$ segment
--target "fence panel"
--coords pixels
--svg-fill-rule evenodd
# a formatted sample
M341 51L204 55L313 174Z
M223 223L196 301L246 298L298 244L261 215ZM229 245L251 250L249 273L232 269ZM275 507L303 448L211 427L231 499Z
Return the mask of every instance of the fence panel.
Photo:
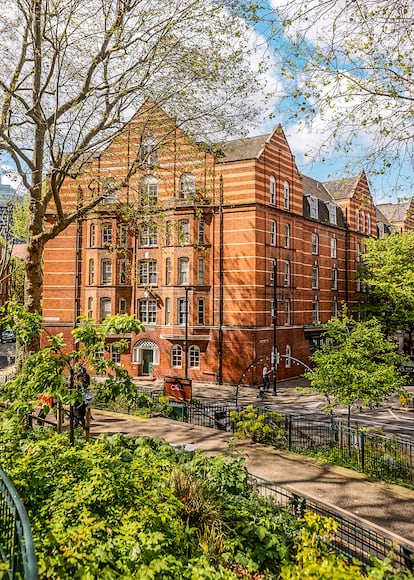
M22 578L25 580L38 580L38 573L31 532L30 525L26 511L12 483L3 470L0 468L0 555L2 560L8 564L9 569L5 577L12 579Z
M293 514L300 516L307 510L322 516L334 519L338 526L336 532L330 537L328 544L335 550L350 558L354 558L366 565L372 564L372 557L380 559L390 557L395 568L414 571L414 544L404 543L401 538L350 515L342 510L328 505L308 496L299 494L287 488L257 477L251 477L251 482L256 488L260 495L273 498L278 505L289 507Z

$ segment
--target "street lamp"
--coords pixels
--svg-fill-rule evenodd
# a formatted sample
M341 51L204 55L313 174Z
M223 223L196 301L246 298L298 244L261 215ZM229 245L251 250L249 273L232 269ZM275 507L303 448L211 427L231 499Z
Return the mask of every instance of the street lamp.
M273 354L272 359L273 381L273 395L277 396L277 360L278 356L277 351L277 294L276 290L277 270L277 263L275 259L273 262L273 307L272 311L273 331Z

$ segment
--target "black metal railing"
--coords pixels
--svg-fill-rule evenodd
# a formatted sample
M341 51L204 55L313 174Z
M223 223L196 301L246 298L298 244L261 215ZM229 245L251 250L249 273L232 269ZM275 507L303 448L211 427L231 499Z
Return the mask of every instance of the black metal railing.
M404 539L348 513L341 509L319 501L309 496L299 494L285 487L257 477L252 477L251 482L257 489L259 494L266 497L272 497L278 505L288 506L293 514L300 516L307 510L322 516L335 520L337 527L335 533L331 535L327 541L330 546L347 557L353 558L366 565L372 564L374 557L379 559L390 558L395 568L414 571L414 544L408 542Z
M25 509L12 483L4 471L0 467L0 558L8 566L3 578L30 580L38 580L38 572L31 531L30 523Z

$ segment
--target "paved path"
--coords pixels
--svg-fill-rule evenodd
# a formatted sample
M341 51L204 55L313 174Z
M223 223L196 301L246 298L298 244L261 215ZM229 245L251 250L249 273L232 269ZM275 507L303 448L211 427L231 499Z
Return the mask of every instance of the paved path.
M283 485L324 502L337 506L411 541L414 547L414 491L399 486L377 482L357 472L343 468L329 465L307 457L273 449L269 447L251 443L234 438L233 434L158 417L148 419L94 410L91 431L93 435L121 433L129 435L143 435L166 440L170 443L193 444L210 455L225 452L230 449L245 456L247 469L252 474Z

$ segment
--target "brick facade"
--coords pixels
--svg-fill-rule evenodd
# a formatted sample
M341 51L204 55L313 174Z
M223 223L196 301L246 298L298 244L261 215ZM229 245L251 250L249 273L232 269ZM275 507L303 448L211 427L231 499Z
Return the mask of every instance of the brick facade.
M300 175L282 129L278 126L272 134L230 142L215 151L191 141L161 110L148 116L144 109L99 157L91 160L80 179L67 179L62 193L67 207L107 189L107 198L86 218L71 226L45 247L43 319L49 333L64 332L67 338L79 315L87 314L98 322L106 315L124 312L135 315L146 325L145 333L130 337L130 349L119 358L133 376L184 376L186 369L193 380L260 383L261 364L251 364L263 357L269 360L273 345L275 313L278 352L283 356L278 367L278 380L300 375L302 370L290 356L308 363L311 350L321 340L319 322L324 323L341 308L343 301L353 305L357 299L355 276L365 237L376 234L378 218L364 173L348 181L321 183ZM273 285L273 269L276 261L276 291ZM272 310L275 293L277 308ZM186 303L189 314L185 325Z

